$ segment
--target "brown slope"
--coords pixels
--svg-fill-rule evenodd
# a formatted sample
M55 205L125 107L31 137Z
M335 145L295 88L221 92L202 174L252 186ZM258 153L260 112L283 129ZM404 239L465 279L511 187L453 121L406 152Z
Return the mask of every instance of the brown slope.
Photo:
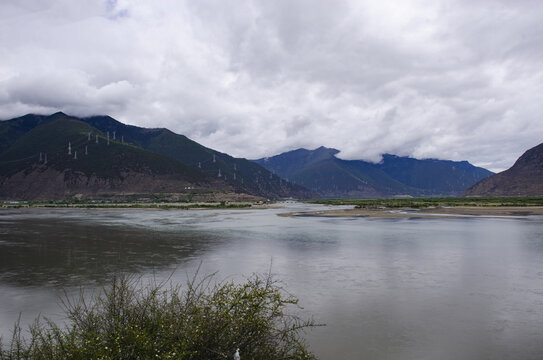
M491 176L477 183L466 191L463 196L486 196L490 197L507 196L543 196L543 143L542 143L524 153L515 163L510 169Z
M194 189L194 184L175 174L156 174L127 170L115 177L101 177L94 174L90 175L69 168L61 170L37 164L31 167L5 178L0 177L0 198L10 200L52 200L69 199L74 197L89 198L120 197L133 196L137 194L146 195L160 193L172 193L181 194L186 192L182 190L189 186ZM198 190L207 190L212 187L206 183L207 187L199 187ZM180 196L180 199L184 200L189 196Z
M117 141L107 141L103 133L76 118L59 113L51 116L49 120L37 126L18 138L8 149L0 154L0 200L56 200L77 197L86 198L119 196L129 194L176 193L180 198L187 197L191 191L233 191L233 187L218 179L199 172L168 157ZM47 154L47 162L40 160L42 154ZM67 150L66 144L71 144L71 156ZM89 141L89 132L92 136Z

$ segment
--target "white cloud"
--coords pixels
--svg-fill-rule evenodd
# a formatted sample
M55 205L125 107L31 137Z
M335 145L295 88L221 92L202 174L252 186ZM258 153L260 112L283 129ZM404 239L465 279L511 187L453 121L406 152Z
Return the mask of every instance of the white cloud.
M312 148L324 145L340 149L342 157L378 161L381 153L471 161L497 171L509 167L524 150L543 141L543 124L538 117L543 111L540 95L543 91L543 22L543 3L536 1L452 0L430 1L328 1L324 0L266 1L201 0L197 1L89 0L81 3L65 0L4 0L0 5L0 118L9 118L29 112L49 113L60 110L76 115L107 114L131 124L150 127L165 126L215 149L248 158L267 156L302 146Z

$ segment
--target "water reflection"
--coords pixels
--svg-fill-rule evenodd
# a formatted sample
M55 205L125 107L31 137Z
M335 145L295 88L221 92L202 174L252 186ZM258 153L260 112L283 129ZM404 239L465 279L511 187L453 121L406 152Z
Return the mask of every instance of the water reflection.
M102 283L114 273L125 272L137 273L176 268L179 263L199 257L201 253L218 239L209 237L203 232L196 233L189 229L184 232L172 232L158 228L168 226L167 222L157 222L155 228L142 228L140 223L130 226L115 223L109 219L111 223L106 225L96 222L79 219L38 216L33 219L24 218L19 222L0 217L0 225L2 229L0 248L0 281L17 286L41 286L48 285L64 287L84 285L91 283Z
M275 216L280 210L210 211L94 211L74 210L53 212L27 211L0 213L0 271L0 321L12 319L6 313L23 310L29 314L55 312L55 288L76 285L92 286L103 281L114 272L123 271L167 277L182 283L202 260L202 272L208 273L220 270L220 277L240 277L255 272L266 272L270 266L291 292L300 298L305 310L327 325L308 334L311 346L322 359L539 359L543 349L543 218L513 219L468 218L460 219L383 219L287 218Z

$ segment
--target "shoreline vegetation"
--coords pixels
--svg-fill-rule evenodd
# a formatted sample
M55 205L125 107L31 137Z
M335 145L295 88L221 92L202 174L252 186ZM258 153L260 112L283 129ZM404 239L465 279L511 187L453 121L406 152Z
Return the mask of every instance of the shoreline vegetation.
M390 198L368 199L324 199L311 201L313 203L331 205L352 205L358 208L374 209L389 208L411 208L415 209L437 207L457 207L461 206L478 207L514 207L543 206L543 197L432 197L428 198Z
M300 316L298 299L287 292L271 275L253 275L240 284L229 281L215 281L214 274L202 277L197 274L183 286L151 283L147 285L140 280L126 275L116 276L100 293L90 298L83 293L74 299L66 297L61 299L67 321L59 325L44 318L37 318L26 334L19 324L15 324L11 339L6 343L0 342L0 359L29 359L33 360L80 359L173 359L199 360L231 359L238 350L242 359L316 359L309 350L302 335L309 329L321 325Z
M264 202L255 203L241 202L227 202L223 201L219 202L191 203L168 202L164 203L155 202L151 203L127 202L103 202L99 201L95 202L18 202L11 201L0 203L0 208L83 208L110 209L178 209L182 210L197 209L235 209L258 208L264 206Z
M354 206L350 209L334 209L319 211L283 213L279 216L312 216L335 217L359 217L382 218L447 218L471 216L520 216L543 215L543 197L512 197L490 198L461 198L446 197L444 198L416 198L394 199L336 199L316 200L311 203L335 206Z
M484 198L442 197L440 198L392 198L370 199L325 199L306 201L311 204L329 205L330 209L314 211L301 211L281 213L277 215L284 217L299 216L345 217L396 218L439 218L473 216L520 216L543 215L543 197L514 197ZM8 209L25 208L46 208L129 209L195 210L202 209L254 209L277 208L281 206L274 201L267 200L251 201L206 201L200 202L178 201L170 201L166 199L157 199L153 201L135 201L100 199L88 200L72 199L59 201L0 201L0 208ZM351 205L353 208L344 208Z
M192 190L175 193L105 193L91 196L79 194L58 199L36 199L0 198L0 208L121 208L182 209L199 209L216 208L223 209L260 207L270 202L270 200L262 197L240 193L235 193L226 191Z

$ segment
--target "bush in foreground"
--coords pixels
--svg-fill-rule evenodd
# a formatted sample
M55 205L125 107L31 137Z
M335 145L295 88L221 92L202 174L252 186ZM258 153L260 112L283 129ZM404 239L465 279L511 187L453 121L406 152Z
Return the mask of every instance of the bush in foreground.
M76 302L65 300L65 310L69 325L62 327L49 321L37 321L30 329L30 335L23 338L19 325L15 328L10 344L1 348L1 359L233 359L234 352L239 348L242 359L315 359L308 350L301 336L304 329L317 325L311 320L304 320L288 311L297 304L297 299L285 294L281 287L269 276L264 277L255 275L242 284L227 282L212 285L213 276L209 276L198 282L194 279L188 282L186 289L172 286L166 288L162 285L142 287L140 283L123 276L114 279L111 285L91 301L87 301L82 297Z

